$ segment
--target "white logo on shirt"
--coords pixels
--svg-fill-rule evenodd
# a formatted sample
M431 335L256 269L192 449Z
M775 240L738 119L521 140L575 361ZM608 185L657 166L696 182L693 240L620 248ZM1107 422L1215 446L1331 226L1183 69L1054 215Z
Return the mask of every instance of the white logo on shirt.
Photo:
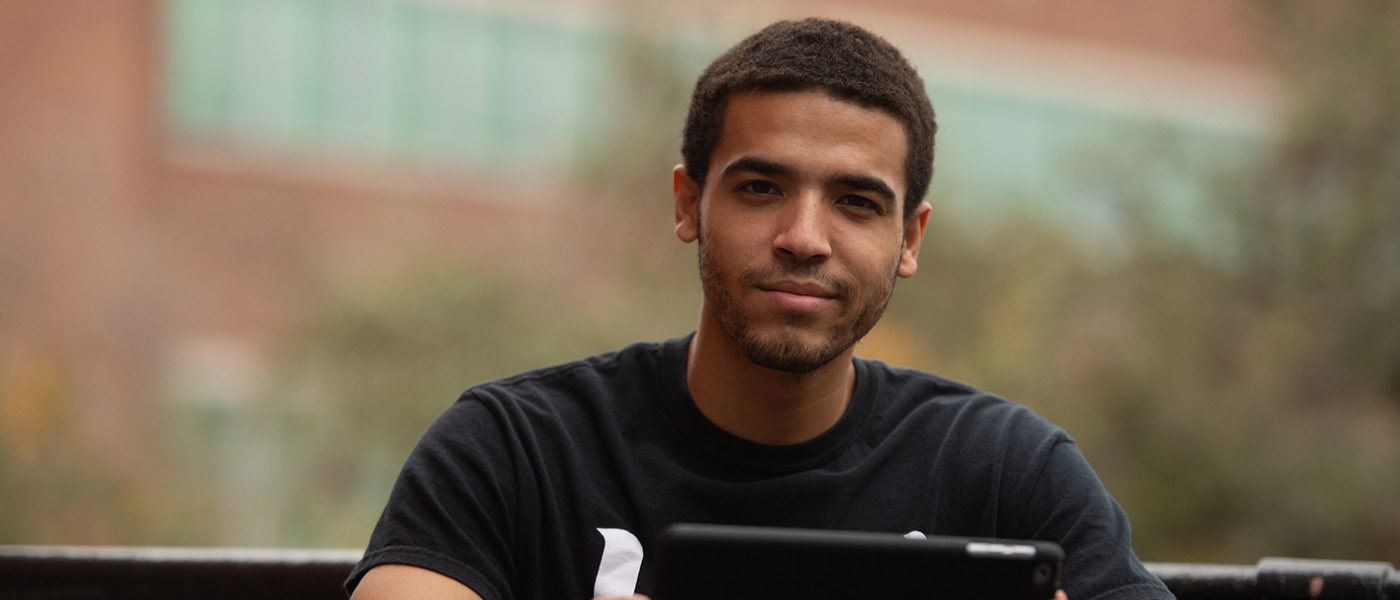
M643 557L643 549L637 537L625 529L611 528L598 528L597 531L604 537L604 547L594 586L594 596L629 596L635 593Z

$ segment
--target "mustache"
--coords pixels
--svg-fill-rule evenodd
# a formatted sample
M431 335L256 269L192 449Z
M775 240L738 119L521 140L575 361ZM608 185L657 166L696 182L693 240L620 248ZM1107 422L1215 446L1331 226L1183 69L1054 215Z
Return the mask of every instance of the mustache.
M833 275L819 263L801 262L799 263L784 263L758 268L750 269L744 272L739 281L745 287L756 287L768 283L785 280L802 280L814 282L833 293L838 297L850 297L856 286L848 280Z

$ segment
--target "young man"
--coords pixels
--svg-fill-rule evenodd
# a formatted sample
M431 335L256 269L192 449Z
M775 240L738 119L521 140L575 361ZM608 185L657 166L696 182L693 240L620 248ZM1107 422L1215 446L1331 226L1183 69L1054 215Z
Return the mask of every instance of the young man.
M676 234L685 242L697 241L704 303L693 335L606 354L477 386L468 391L434 423L408 459L364 557L347 584L357 598L579 598L628 595L649 589L649 544L664 526L681 521L1052 540L1067 549L1063 586L1074 600L1171 597L1130 550L1128 522L1064 432L1018 405L936 377L853 357L853 346L880 319L897 277L913 276L930 206L921 200L931 178L935 121L921 79L895 48L863 29L835 21L807 20L773 24L718 57L698 80L683 140L684 164L673 171Z

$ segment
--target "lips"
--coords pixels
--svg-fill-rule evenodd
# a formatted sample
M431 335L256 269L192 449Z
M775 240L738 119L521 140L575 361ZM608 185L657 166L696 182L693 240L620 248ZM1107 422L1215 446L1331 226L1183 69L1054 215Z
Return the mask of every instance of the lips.
M764 284L757 286L762 290L770 292L778 292L795 295L815 297L829 299L834 299L838 294L817 283L811 283L782 281L772 283Z
M819 284L807 282L782 281L764 284L757 286L763 295L783 309L794 312L803 313L812 313L820 311L834 304L837 297L836 293Z

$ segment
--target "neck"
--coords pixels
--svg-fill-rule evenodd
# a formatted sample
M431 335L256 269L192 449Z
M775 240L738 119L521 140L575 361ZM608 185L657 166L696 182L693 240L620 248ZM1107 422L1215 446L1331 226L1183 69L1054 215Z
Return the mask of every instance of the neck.
M707 418L721 428L741 438L768 445L789 445L812 439L832 427L844 413L854 390L855 372L851 348L816 370L802 373L793 373L763 367L750 361L706 309L702 308L702 317L689 349L687 368L687 386L697 406Z

